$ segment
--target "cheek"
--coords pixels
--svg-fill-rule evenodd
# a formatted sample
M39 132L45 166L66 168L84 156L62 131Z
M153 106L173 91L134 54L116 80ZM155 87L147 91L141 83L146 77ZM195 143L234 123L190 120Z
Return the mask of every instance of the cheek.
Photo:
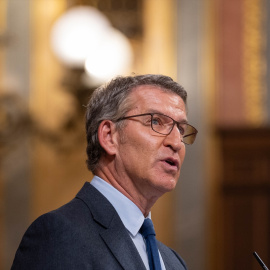
M179 153L181 165L181 167L184 161L186 152L185 146L185 144L181 150L180 151L180 155Z
M120 152L124 163L128 162L129 164L133 162L133 166L138 166L140 167L149 163L150 162L146 159L150 159L152 146L151 145L145 138L141 136L137 137L129 136L127 140L125 135L121 137L120 144Z
M158 149L162 143L159 137L155 136L157 134L151 134L149 130L143 130L139 129L133 130L129 130L129 127L126 127L126 132L122 132L120 139L120 145L122 157L124 163L128 162L129 166L131 166L131 163L138 168L145 169L150 168L158 155Z
M155 166L155 158L157 155L157 151L154 150L154 146L150 142L146 143L142 143L136 142L133 146L130 152L129 151L129 155L131 158L130 163L134 163L130 165L136 168L138 174L145 173L152 170Z
M180 156L182 160L184 160L186 152L186 146L184 143L183 146L180 151L181 151Z
M155 136L154 136L147 130L142 130L144 131L138 130L137 129L135 134L134 132L135 137L131 136L130 135L128 143L132 146L137 153L138 155L145 156L151 156L151 154L155 152L157 148L157 144Z

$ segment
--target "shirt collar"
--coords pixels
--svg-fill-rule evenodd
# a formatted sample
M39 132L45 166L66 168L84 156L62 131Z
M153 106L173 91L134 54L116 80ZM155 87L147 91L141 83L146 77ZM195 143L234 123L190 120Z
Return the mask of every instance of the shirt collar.
M137 234L142 225L144 221L144 216L140 210L133 202L120 192L111 185L99 177L95 175L91 182L94 187L106 197L113 206L117 212L125 227L130 232L133 237ZM151 213L149 213L148 218L151 218Z

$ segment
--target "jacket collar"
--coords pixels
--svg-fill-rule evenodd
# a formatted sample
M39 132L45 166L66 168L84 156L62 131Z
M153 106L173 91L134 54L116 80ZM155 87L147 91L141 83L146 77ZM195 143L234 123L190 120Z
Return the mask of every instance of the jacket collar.
M117 213L109 201L95 188L87 181L79 192L76 197L82 200L88 207L93 216L93 218L98 224L104 228L100 233L101 238L103 239L112 253L124 269L130 270L145 269L145 267L137 250L126 229Z

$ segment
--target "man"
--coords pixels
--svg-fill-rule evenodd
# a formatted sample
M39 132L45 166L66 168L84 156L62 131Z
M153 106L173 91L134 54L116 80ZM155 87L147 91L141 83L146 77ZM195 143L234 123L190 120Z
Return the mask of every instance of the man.
M184 262L175 252L158 241L151 234L151 242L144 233L143 224L152 224L150 220L150 211L157 199L165 193L174 189L178 180L185 155L185 144L193 144L197 133L195 128L188 124L186 112L186 91L178 84L168 77L160 75L142 75L140 76L118 77L95 91L87 107L86 120L88 167L95 175L91 183L86 183L74 199L63 207L39 217L29 228L23 238L15 257L12 269L123 269L130 270L144 269L181 270L186 269Z

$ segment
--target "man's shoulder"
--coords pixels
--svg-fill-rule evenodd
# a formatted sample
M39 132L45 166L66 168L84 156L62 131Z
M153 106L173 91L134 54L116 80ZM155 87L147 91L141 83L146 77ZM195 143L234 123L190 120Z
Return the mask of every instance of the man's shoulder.
M85 246L88 246L88 252L94 249L91 243L97 243L99 232L102 228L94 221L90 207L80 198L76 197L70 201L57 209L44 214L34 220L25 233L20 244L15 256L13 267L12 269L32 269L33 265L37 265L36 269L68 269L70 268L59 268L59 259L60 257L63 265L77 265L77 253L73 250L84 250ZM62 259L64 253L66 260ZM75 267L70 269L76 269Z
M91 224L91 214L89 210L81 201L75 198L73 200L57 209L44 214L35 219L26 231L24 236L22 242L27 241L29 239L35 239L36 242L40 241L43 243L48 243L56 241L60 243L69 239L74 238L74 239L82 237L81 232L87 230Z
M101 224L105 223L110 216L115 214L114 210L107 199L87 181L77 194L71 201L56 209L44 214L39 217L30 225L29 229L35 229L40 228L53 230L62 230L62 228L76 230L74 229L83 230L84 225L88 227L91 225L91 221L95 220L100 221Z
M56 209L41 215L33 222L31 226L35 226L37 224L42 224L46 225L47 223L51 225L52 226L57 225L54 227L58 227L57 224L60 223L67 223L67 225L70 221L72 223L77 222L89 215L89 209L82 201L77 198L75 198L71 200L71 201Z

